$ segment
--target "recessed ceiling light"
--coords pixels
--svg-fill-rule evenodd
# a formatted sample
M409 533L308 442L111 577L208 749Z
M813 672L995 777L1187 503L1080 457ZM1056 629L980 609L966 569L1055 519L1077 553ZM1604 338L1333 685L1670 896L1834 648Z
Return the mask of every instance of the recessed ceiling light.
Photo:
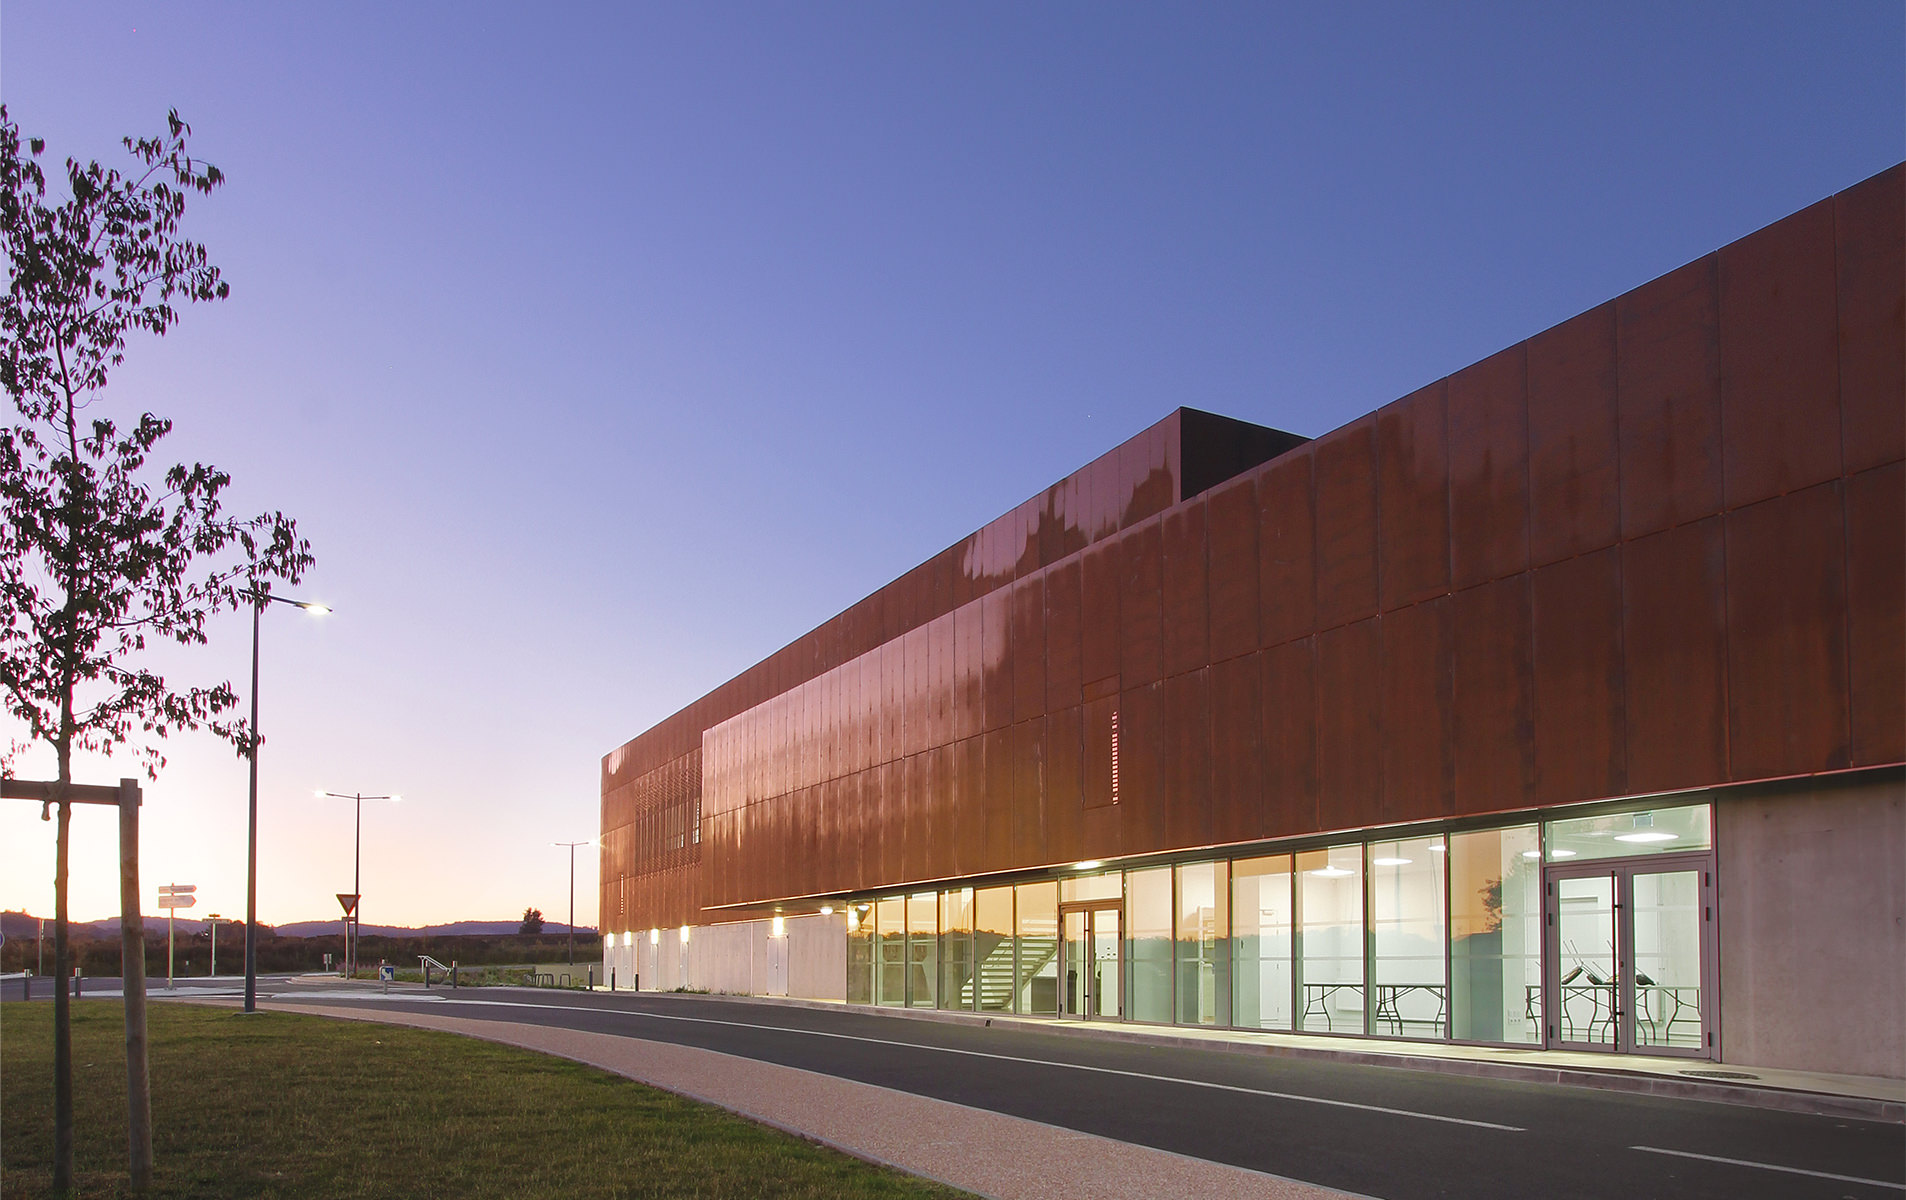
M1614 835L1614 840L1629 843L1659 843L1677 839L1678 835L1671 832L1649 829Z
M1334 866L1325 867L1311 870L1308 874L1319 877L1332 878L1344 877L1353 874L1352 871Z
M1087 860L1078 862L1073 865L1073 870L1090 870L1098 868L1104 864L1099 860Z
M1538 859L1542 856L1539 851L1531 850L1521 852L1521 856L1526 859ZM1557 851L1553 853L1558 855L1565 854L1572 854L1572 851Z
M1430 845L1429 850L1433 853L1444 853L1447 849L1442 843L1438 842Z
M1413 860L1408 858L1396 857L1380 857L1372 859L1373 865L1391 867L1411 864Z
M1551 857L1556 858L1562 858L1573 857L1577 855L1577 851L1563 848L1550 850Z

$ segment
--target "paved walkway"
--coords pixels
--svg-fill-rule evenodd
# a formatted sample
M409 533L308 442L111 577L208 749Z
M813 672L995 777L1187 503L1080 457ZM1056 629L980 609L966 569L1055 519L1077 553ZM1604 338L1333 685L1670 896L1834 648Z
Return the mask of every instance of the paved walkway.
M1096 1200L1149 1200L1169 1196L1195 1196L1221 1200L1316 1200L1346 1197L1348 1193L881 1087L703 1049L662 1042L528 1024L309 1003L265 1005L283 1011L448 1031L563 1057L720 1107L862 1158L1000 1200L1041 1200L1054 1194L1060 1172L1066 1194Z

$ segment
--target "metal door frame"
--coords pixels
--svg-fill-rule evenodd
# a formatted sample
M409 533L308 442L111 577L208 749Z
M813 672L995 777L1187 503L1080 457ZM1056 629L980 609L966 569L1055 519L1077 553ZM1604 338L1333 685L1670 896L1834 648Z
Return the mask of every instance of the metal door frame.
M1124 919L1122 899L1060 902L1058 916L1061 1019L1102 1019L1092 1015L1097 992L1093 984L1094 944L1098 912L1112 912L1119 922L1118 936L1114 940L1114 977L1118 991L1118 1020L1126 1021L1124 953ZM1071 997L1066 986L1065 972L1068 968L1066 918L1075 913L1084 916L1082 944L1085 961L1082 965L1084 984L1082 990L1084 1013L1068 1011Z
M1611 858L1580 863L1545 862L1543 872L1543 1048L1610 1054L1636 1054L1707 1059L1718 1058L1718 941L1715 927L1716 893L1715 855L1710 851ZM1635 994L1633 881L1635 875L1686 872L1699 873L1699 925L1701 1046L1695 1049L1654 1045L1635 1047ZM1615 987L1612 995L1614 1024L1612 1044L1564 1040L1560 1003L1562 998L1559 908L1555 896L1560 880L1606 877L1612 882Z

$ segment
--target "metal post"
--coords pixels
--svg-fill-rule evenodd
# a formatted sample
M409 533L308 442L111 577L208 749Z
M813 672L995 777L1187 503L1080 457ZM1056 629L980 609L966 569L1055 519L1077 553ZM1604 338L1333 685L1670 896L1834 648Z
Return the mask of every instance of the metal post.
M353 891L356 897L351 918L352 923L351 958L351 977L355 978L357 955L361 941L361 815L362 797L360 792L356 797L356 822L354 834L354 874Z
M135 779L122 779L119 786L122 928L122 979L124 1003L131 1189L136 1193L148 1192L152 1183L153 1153L149 1078L143 919L140 906L138 856L140 789Z
M249 749L247 900L245 940L244 944L245 980L243 1013L256 1012L256 964L258 783L259 711L259 631L264 602L254 596L254 609L251 684L251 723Z
M208 969L208 979L215 977L216 973L216 926L219 919L217 915L208 914L208 919L210 931L210 957Z
M575 846L571 844L569 858L569 907L568 930L568 965L573 967L574 963L574 860Z
M35 974L44 975L44 952L45 930L45 918L39 918L39 933L36 950L36 969Z
M167 908L168 930L168 990L175 990L174 969L175 939L175 920L176 908Z

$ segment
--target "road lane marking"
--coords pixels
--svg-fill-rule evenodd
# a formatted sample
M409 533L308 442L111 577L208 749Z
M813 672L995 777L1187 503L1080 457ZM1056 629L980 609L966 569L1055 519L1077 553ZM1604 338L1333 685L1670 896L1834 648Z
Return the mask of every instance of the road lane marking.
M796 1034L1071 1070L1175 1084L1440 1122L1510 1132L1526 1132L1522 1127L1391 1107L1091 1065L1023 1057L974 1050L775 1025L619 1009L600 1009L517 1001L457 999L453 1004L538 1009L574 1013L622 1016L758 1030L775 1033Z
M1636 1145L1629 1148L1634 1150L1773 1171L1784 1172L1842 1182L1906 1191L1906 1183L1895 1182L1817 1171L1800 1168L1649 1146Z

